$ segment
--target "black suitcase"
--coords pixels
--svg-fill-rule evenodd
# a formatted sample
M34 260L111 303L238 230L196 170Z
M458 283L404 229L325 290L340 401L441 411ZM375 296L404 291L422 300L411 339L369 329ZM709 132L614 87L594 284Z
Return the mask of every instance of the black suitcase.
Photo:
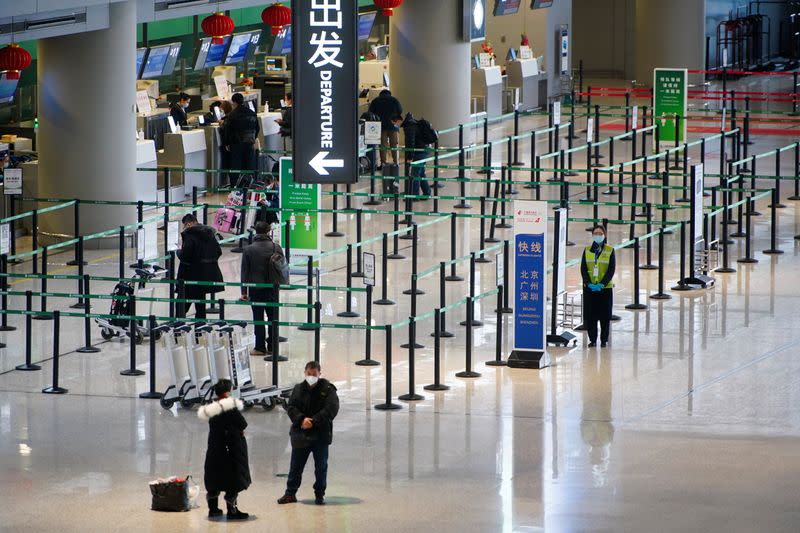
M391 178L389 177L397 178L400 174L399 168L398 164L388 163L383 164L382 173L385 178ZM397 179L384 179L382 181L383 186L382 188L383 194L396 194L399 190Z

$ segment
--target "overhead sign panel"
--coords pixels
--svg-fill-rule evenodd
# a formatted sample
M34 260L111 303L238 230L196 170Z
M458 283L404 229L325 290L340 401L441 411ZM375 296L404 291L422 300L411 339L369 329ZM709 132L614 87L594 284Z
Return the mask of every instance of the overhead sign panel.
M294 58L293 77L293 92L296 100L304 105L293 107L294 118L293 157L294 178L297 183L355 183L358 177L358 119L357 2L342 0L293 0L292 45Z

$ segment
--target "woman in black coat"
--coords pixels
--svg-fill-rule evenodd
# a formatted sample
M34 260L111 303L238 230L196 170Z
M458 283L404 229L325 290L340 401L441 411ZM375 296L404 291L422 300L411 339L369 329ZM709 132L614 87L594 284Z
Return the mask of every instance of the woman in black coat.
M222 251L213 229L207 226L199 224L195 215L190 213L183 217L184 230L182 234L182 247L177 253L180 263L177 274L177 279L187 281L216 282L223 282L223 277L218 264ZM224 291L224 285L214 286L186 285L183 298L190 300L205 300L207 294L212 294ZM195 303L196 312L195 318L206 318L206 308L204 303ZM191 304L182 304L178 303L178 317L185 317Z
M209 508L209 518L222 516L222 511L217 503L221 492L225 492L225 499L227 507L227 519L232 520L245 520L250 516L237 508L237 498L239 493L247 489L251 483L247 444L243 431L248 425L240 411L243 407L242 401L229 396L232 386L230 380L222 379L213 388L219 400L201 407L198 413L198 417L209 422L208 447L205 460L204 480Z

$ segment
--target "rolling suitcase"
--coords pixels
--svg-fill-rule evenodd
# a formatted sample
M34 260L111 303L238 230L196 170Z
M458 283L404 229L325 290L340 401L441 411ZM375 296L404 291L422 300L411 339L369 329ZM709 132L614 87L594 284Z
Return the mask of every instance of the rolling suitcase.
M383 186L382 189L384 194L394 194L399 191L398 182L396 178L400 175L399 166L396 164L386 162L383 166L382 172L384 177L382 181ZM386 179L391 177L396 179Z

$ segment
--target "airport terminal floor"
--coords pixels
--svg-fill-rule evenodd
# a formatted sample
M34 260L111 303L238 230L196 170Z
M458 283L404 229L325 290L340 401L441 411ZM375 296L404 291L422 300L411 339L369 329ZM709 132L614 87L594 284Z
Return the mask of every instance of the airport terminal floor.
M589 348L581 331L576 346L549 348L552 365L539 371L486 366L495 356L495 298L478 301L475 314L485 325L473 329L471 342L475 380L455 377L464 368L467 337L462 306L447 314L446 324L456 337L441 340L442 380L451 390L432 393L421 388L434 380L432 320L418 323L415 388L425 398L388 413L373 408L383 401L386 374L384 334L372 334L372 356L381 366L354 366L364 355L364 330L326 328L321 335L322 374L336 385L341 402L331 446L327 506L313 506L312 470L308 468L295 505L279 506L289 466L289 421L282 407L266 412L258 406L244 413L253 485L239 497L239 506L256 517L240 525L208 521L202 494L199 509L177 514L151 512L148 482L159 477L191 475L201 485L208 427L191 408L162 409L158 401L137 398L150 386L146 344L138 349L138 365L147 376L120 376L130 359L128 342L102 340L93 325L91 341L103 350L89 355L71 351L84 343L81 319L61 319L60 384L70 392L59 397L40 394L51 380L53 322L33 321L32 351L43 370L25 373L12 370L24 360L23 316L8 317L18 331L0 334L7 346L0 354L0 486L4 494L3 531L126 531L437 531L441 532L624 531L798 531L797 481L800 476L800 332L795 326L800 310L800 287L793 281L800 266L800 204L784 199L787 207L777 210L777 246L786 253L771 256L769 199L758 201L751 242L755 264L735 263L744 253L745 239L737 238L729 250L734 273L716 274L716 286L707 290L671 293L669 301L648 298L658 290L658 270L639 271L644 310L631 311L634 269L633 250L617 249L614 321L609 347ZM314 333L285 327L279 375L281 385L301 382L304 364L314 356ZM398 304L373 308L374 323L396 322L409 316L411 261L390 261L388 294ZM437 264L451 245L448 222L420 229L420 269ZM391 348L394 396L409 390L408 351L398 347L408 328L401 328ZM668 289L679 278L679 235L665 238L664 272ZM458 219L458 255L478 248L479 220ZM116 275L115 250L86 252L91 275ZM798 136L754 135L750 154L764 153L794 142ZM340 291L322 299L322 322L352 323L336 316L347 305ZM568 261L579 257L590 238L585 223L571 223ZM439 304L438 276L420 281L419 309L430 310ZM342 286L346 279L343 253L323 265L323 284ZM324 238L323 250L352 241L356 218L350 214L338 220L346 238ZM364 238L392 230L391 216L366 215ZM226 279L237 282L240 257L226 248L220 265ZM477 265L478 293L494 288L495 264ZM74 273L66 253L49 257L49 273ZM452 302L468 293L467 281L446 283L446 299ZM257 384L271 381L271 364L252 358ZM157 389L164 390L169 376L166 358L159 356L156 367ZM609 240L613 245L628 238L628 227L610 225ZM567 291L580 291L580 270L567 268ZM511 316L502 317L504 357L510 351ZM13 279L12 290L39 290L37 280ZM305 309L284 310L280 320L303 322ZM524 129L546 127L546 116L524 117ZM602 137L619 134L620 118L605 121ZM514 131L512 121L492 126L497 139ZM717 169L718 145L708 144L707 166ZM305 291L283 291L283 301L305 302ZM227 318L248 318L248 308L230 306ZM49 291L73 291L73 282L55 280ZM354 294L354 311L364 313L364 293ZM590 217L592 208L575 206L571 217ZM72 301L53 299L49 308L67 310ZM94 293L110 293L114 283L95 283ZM783 175L794 175L793 162L787 156ZM440 194L455 193L457 185L449 182ZM450 213L452 202L442 200L439 211ZM400 251L410 257L410 242L403 240ZM543 198L557 197L558 191L545 188ZM520 188L518 198L529 198L532 190ZM415 212L431 206L429 201L415 204ZM458 274L468 278L467 266L461 263ZM467 163L481 165L477 152ZM576 168L584 167L583 156L576 156ZM501 238L510 238L512 230L500 230ZM24 306L19 296L9 306ZM11 270L30 271L23 263ZM380 255L380 241L370 247ZM615 219L616 206L605 214ZM224 297L236 300L233 288Z

